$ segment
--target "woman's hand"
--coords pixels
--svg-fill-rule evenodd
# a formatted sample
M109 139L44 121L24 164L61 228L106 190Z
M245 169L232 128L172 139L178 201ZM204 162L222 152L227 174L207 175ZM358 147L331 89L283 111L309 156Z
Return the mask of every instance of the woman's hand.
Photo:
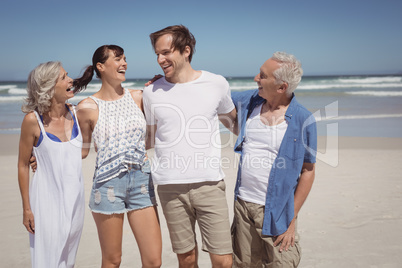
M145 86L148 86L153 83L159 79L163 77L163 75L159 74L157 75L156 75L150 80L146 83L145 82Z
M27 210L23 212L23 225L26 227L27 231L31 233L32 234L36 233L35 232L34 216L31 210Z

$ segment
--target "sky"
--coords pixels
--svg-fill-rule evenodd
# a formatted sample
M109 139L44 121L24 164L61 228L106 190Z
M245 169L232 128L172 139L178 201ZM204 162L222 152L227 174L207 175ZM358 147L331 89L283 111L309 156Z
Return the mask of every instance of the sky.
M295 55L302 63L305 75L391 74L402 74L402 1L341 0L333 1L290 0L286 1L239 0L223 1L218 0L184 1L141 1L67 0L63 1L53 0L2 0L0 6L0 81L24 81L32 69L42 62L59 60L72 78L78 77L86 66L90 64L94 51L100 46L106 44L115 44L124 48L128 64L127 78L149 78L162 72L157 63L149 38L149 34L171 25L182 24L188 27L197 40L196 51L192 61L193 69L205 70L229 77L242 76L253 76L258 73L261 65L276 51L284 51Z

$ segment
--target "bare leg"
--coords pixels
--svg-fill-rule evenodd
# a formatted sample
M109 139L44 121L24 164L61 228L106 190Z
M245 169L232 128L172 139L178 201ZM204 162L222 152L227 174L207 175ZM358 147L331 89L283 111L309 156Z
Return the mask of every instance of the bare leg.
M147 268L161 267L162 244L162 240L158 216L156 207L148 207L146 208L128 212L128 220L137 242L140 251L142 263L142 267Z
M198 268L198 250L197 245L194 249L186 253L182 254L177 254L178 259L179 263L179 268Z
M98 233L102 254L102 268L119 267L121 262L122 248L122 232L123 228L124 214L120 214L106 215L98 213L92 213L94 219L97 227Z
M220 255L218 255L210 253L210 256L213 268L228 268L232 267L232 254Z

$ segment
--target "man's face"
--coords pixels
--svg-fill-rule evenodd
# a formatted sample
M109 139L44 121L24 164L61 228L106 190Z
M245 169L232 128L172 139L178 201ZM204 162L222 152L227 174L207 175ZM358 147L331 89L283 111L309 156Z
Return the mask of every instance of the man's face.
M275 70L279 68L280 67L279 63L271 59L269 59L261 66L260 71L260 73L255 76L254 81L257 82L259 91L258 94L265 99L267 99L271 96L273 96L277 93L279 88L281 87L282 83L278 84L277 85L276 80L273 74Z
M157 59L158 63L161 67L165 75L166 80L170 82L175 83L176 78L178 77L180 73L183 69L186 62L186 58L188 57L187 49L182 55L179 50L175 50L172 46L172 42L173 38L170 34L167 34L162 36L156 41L155 46L155 54L157 55Z

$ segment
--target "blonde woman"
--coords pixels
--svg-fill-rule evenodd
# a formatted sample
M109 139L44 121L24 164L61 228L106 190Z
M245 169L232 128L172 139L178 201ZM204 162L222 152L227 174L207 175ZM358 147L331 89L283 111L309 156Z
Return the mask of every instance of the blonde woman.
M72 89L73 81L67 74L60 62L48 62L39 65L29 74L27 86L28 97L22 111L26 113L22 123L19 147L18 168L18 178L22 200L23 210L23 223L29 233L31 253L32 267L48 268L61 267L73 267L82 231L84 219L84 190L81 166L82 137L73 106L65 102L74 96ZM35 173L29 183L29 162L32 151L36 158L37 166Z

